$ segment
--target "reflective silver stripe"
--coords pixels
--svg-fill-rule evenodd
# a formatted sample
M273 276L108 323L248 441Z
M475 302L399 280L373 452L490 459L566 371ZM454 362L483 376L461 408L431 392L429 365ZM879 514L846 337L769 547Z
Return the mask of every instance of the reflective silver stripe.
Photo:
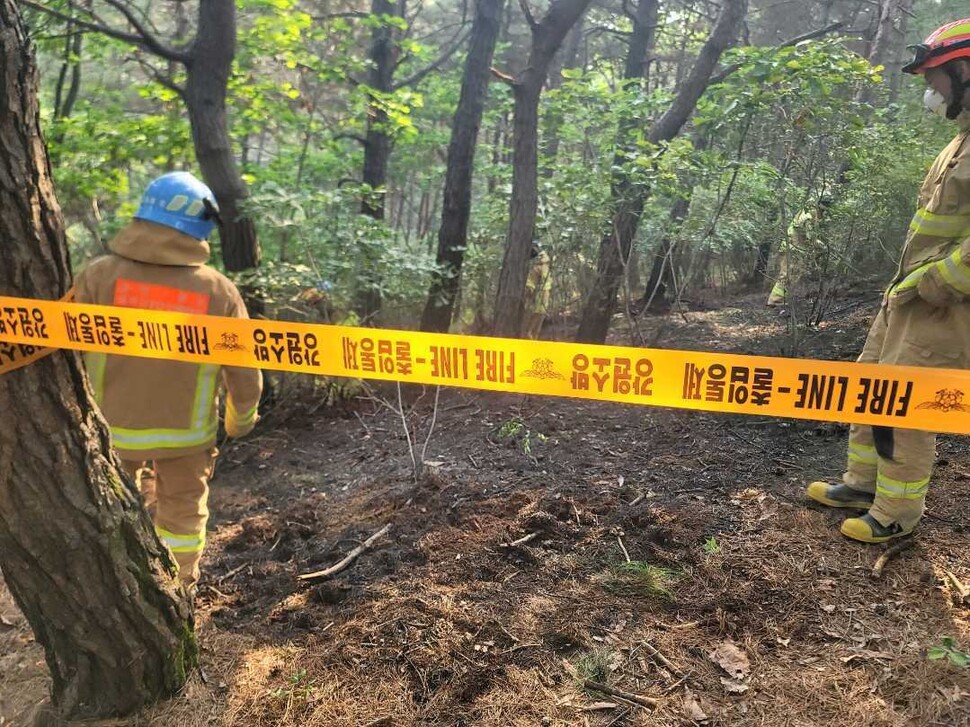
M895 499L920 499L924 497L928 489L929 477L916 481L909 482L893 479L880 473L877 478L877 493L882 494Z
M950 237L957 238L970 234L970 215L940 215L929 212L924 209L918 209L910 224L910 231L914 234L918 234L937 237Z
M850 443L848 447L848 456L849 460L863 464L870 465L877 465L878 457L874 446L865 445L854 443Z
M219 369L218 365L205 364L198 367L192 412L191 426L187 428L152 428L138 429L118 427L111 427L114 445L121 450L170 449L203 446L215 439L218 425L214 404Z
M85 366L91 383L95 399L99 406L103 406L104 396L104 376L107 359L107 355L103 353L89 352L85 352L84 355Z
M940 268L941 275L946 282L959 292L965 294L970 293L970 268L962 262L961 248L959 248L944 259Z
M159 536L172 552L200 552L204 549L205 541L205 534L175 534L160 527L156 527L156 531Z

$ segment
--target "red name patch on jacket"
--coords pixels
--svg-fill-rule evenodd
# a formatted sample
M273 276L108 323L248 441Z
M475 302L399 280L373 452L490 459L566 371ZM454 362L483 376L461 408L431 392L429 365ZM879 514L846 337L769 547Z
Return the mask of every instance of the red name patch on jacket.
M117 306L198 314L207 314L210 299L208 294L189 291L171 287L120 278L116 281L113 304Z

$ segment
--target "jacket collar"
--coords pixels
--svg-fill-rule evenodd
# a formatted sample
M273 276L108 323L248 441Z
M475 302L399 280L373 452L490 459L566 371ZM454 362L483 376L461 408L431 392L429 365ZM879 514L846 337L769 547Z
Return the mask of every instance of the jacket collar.
M142 220L134 219L119 232L108 244L108 248L117 255L139 262L159 265L182 266L202 266L208 261L210 254L210 244L206 241L196 239L169 227Z

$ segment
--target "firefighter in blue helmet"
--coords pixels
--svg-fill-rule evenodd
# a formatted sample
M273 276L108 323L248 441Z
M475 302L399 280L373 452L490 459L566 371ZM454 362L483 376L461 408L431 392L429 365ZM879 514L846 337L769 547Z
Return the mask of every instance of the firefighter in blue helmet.
M136 478L144 463L149 462L156 476L139 484L161 540L169 546L179 566L179 577L189 588L195 585L205 541L208 484L215 458L219 391L226 388L226 432L231 436L243 436L255 426L262 382L259 370L165 360L89 353L84 356L96 399L111 429L113 444L130 474ZM238 289L223 275L206 265L211 250L207 240L217 224L218 207L210 188L187 172L165 174L150 184L133 219L108 243L110 253L91 262L76 279L76 297L79 302L242 318L248 315Z

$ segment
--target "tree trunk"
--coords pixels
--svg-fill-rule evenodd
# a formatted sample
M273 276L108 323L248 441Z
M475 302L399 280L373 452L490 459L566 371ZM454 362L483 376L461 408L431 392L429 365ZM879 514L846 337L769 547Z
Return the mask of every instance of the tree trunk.
M542 88L555 53L570 29L584 13L591 0L554 0L541 22L532 22L532 46L527 67L513 83L514 95L513 137L514 157L509 229L496 297L494 332L501 336L516 336L520 334L530 250L534 232L538 196L537 183L538 109Z
M364 154L362 181L369 189L361 202L361 213L377 220L385 220L385 195L391 146L391 139L387 132L388 119L381 98L374 98L368 107L366 139L364 143ZM405 16L405 0L372 0L370 13L376 24L373 30L369 58L371 66L368 85L379 94L392 93L393 76L398 53L394 35L394 26L384 21L384 17ZM357 312L364 323L374 323L382 305L381 283L373 248L366 245L361 252L361 268L357 298Z
M467 230L471 207L473 170L476 146L487 94L491 64L501 24L501 19L505 0L478 0L471 33L471 41L466 60L459 102L456 110L448 154L442 217L439 229L436 260L438 268L433 277L421 323L421 331L447 332L450 326L460 285L460 278L467 241Z
M205 181L215 194L221 209L220 237L223 263L228 271L236 272L257 267L260 261L260 251L254 222L243 209L249 193L235 160L229 136L226 105L227 87L236 47L236 12L234 0L202 0L199 7L199 25L187 64L185 97L197 159Z
M9 588L44 650L52 678L52 697L59 716L70 718L103 718L128 714L157 699L176 693L183 685L198 656L188 604L176 597L175 565L157 537L136 491L117 469L106 426L93 403L78 355L59 351L24 368L0 376L0 408L9 426L0 427L0 565ZM49 164L39 126L36 65L14 0L0 0L0 210L0 292L27 297L58 298L69 288L71 279L61 214L54 197Z
M673 257L674 235L686 218L690 208L692 193L692 186L691 192L684 196L678 197L670 211L669 218L669 226L654 256L650 275L643 295L636 307L638 311L651 310L655 311L668 309L668 303L666 293L674 288L673 267Z
M650 191L641 187L634 187L622 166L615 165L613 188L614 216L610 231L601 240L595 283L586 301L576 340L580 342L601 343L605 341L616 305L616 297L622 277L624 262L628 257L639 223L639 219ZM711 75L723 52L736 38L747 10L747 0L725 0L712 32L702 48L690 72L667 111L655 123L647 136L650 144L659 145L672 139L678 134L693 112L697 102L709 83ZM627 144L626 139L621 139L620 144ZM632 64L627 62L628 72ZM634 49L631 41L631 56Z
M584 23L581 17L570 31L563 47L560 52L556 54L547 84L549 90L561 88L564 80L563 71L577 69L580 59L579 52L583 38ZM564 121L563 115L548 114L544 136L543 162L541 172L543 177L549 179L553 178L556 166L555 162L558 155L562 125Z

